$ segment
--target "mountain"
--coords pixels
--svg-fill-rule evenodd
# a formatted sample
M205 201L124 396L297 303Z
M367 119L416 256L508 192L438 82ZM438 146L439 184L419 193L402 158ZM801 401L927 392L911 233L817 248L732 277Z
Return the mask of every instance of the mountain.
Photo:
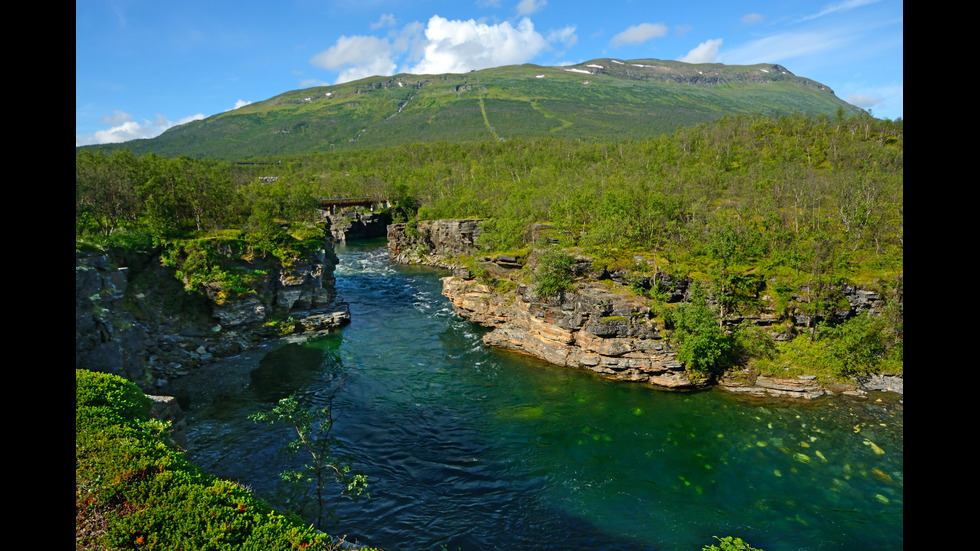
M526 64L473 71L463 74L377 76L343 84L291 91L260 102L169 129L156 138L103 147L107 149L127 148L139 155L152 152L162 155L235 160L297 154L341 148L388 146L414 142L465 141L542 137L600 140L650 137L672 132L677 126L695 124L738 113L774 115L797 113L835 115L841 108L847 116L863 111L837 98L827 86L795 75L780 65L766 64L749 65L695 64L649 59L627 61L607 58L570 66L549 67Z

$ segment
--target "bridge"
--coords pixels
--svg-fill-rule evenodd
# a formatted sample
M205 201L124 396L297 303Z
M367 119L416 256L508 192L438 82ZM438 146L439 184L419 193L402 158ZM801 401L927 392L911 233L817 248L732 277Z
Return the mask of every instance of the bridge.
M318 199L318 204L321 209L327 210L332 214L336 214L337 209L341 208L358 206L371 208L373 211L375 207L389 207L390 203L386 199L382 199L371 197L343 197L341 198L322 198Z

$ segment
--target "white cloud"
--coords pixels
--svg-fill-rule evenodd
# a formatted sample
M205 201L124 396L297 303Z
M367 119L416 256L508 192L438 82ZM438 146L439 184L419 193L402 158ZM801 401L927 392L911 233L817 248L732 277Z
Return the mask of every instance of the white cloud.
M900 82L899 84L868 87L863 86L846 94L844 99L849 103L867 110L875 109L875 116L897 117L902 116L904 103L904 87Z
M577 43L578 37L575 33L577 27L573 26L568 26L562 29L549 32L547 39L548 42L559 42L563 44L567 47L572 47Z
M386 40L371 36L340 36L335 45L311 58L310 63L320 68L339 71L339 75L336 83L348 82L375 75L392 75L397 67L392 57L395 53L390 43Z
M300 87L305 88L325 86L330 86L330 82L326 82L319 79L314 79L304 79L300 80Z
M618 46L623 44L634 45L638 45L651 39L666 36L668 29L663 23L650 24L652 23L643 23L638 25L632 26L616 35L611 39L610 44L614 46Z
M449 20L433 15L425 29L425 41L420 62L411 68L409 72L421 74L461 73L476 69L523 63L531 59L548 46L547 41L535 30L530 20L524 17L515 28L507 22L494 25L479 23L473 20Z
M115 110L113 115L104 117L98 122L110 125L108 129L96 131L93 135L76 135L76 146L113 143L119 143L136 139L147 139L155 137L170 128L196 120L206 118L202 113L183 118L174 123L161 114L157 114L155 119L151 121L145 119L141 122L137 122L131 115L119 110Z
M395 26L396 20L393 14L382 14L377 22L370 24L370 29L378 29L382 27L389 26Z
M527 62L549 47L549 42L559 41L569 47L577 42L574 25L551 32L547 40L535 30L530 18L522 18L515 27L509 21L496 24L480 23L474 20L451 20L435 15L425 24L415 22L405 25L400 31L392 32L385 38L370 36L342 36L329 48L313 56L309 62L319 68L338 73L336 84L376 75L393 75L397 71L421 74L463 73L472 70Z
M252 103L251 101L241 100L243 99L238 99L235 103L233 110L244 106Z
M741 18L740 20L743 24L750 25L754 25L762 22L765 18L761 14L755 13L749 13Z
M882 102L885 98L862 94L850 94L844 100L853 105L866 109L872 108Z
M516 10L519 16L526 16L543 9L548 2L545 0L519 0Z
M721 39L712 39L701 43L690 51L684 56L677 60L689 63L714 63L723 40Z

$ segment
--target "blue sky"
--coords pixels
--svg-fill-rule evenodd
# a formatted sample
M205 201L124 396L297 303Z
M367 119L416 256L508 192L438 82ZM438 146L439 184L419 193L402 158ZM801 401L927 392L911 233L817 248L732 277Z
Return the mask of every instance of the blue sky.
M76 146L152 137L177 124L217 114L291 90L338 83L375 75L443 73L514 64L565 65L609 57L623 60L644 58L734 64L779 63L795 74L829 86L837 96L882 118L903 118L903 5L901 0L759 1L527 0L302 0L216 2L209 0L76 0Z

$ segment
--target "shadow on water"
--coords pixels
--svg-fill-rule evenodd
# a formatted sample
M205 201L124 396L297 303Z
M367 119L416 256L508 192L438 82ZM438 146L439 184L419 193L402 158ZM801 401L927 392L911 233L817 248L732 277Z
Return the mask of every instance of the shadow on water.
M308 389L311 385L325 377L329 380L338 377L343 367L337 349L340 340L323 338L315 341L288 343L273 350L260 360L258 367L250 373L251 388L257 400L262 402L273 403L292 394Z

